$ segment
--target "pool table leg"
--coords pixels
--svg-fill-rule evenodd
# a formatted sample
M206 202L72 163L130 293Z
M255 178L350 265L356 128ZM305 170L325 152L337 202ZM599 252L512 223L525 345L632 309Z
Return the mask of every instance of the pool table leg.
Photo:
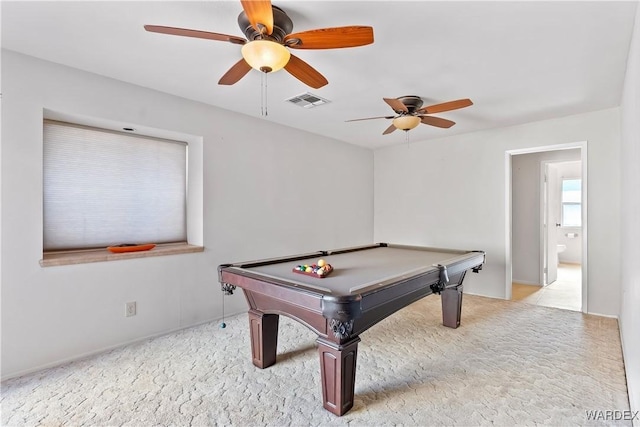
M460 325L463 290L463 285L456 286L444 289L441 294L443 321L443 325L452 328L456 328Z
M276 360L277 340L279 319L279 315L275 314L266 314L252 309L248 311L249 318L251 342L252 360L253 364L260 368L266 368L275 364Z
M357 353L357 349L360 338L357 337L346 343L341 345L332 342L326 341L320 338L317 341L320 360L323 401L324 408L336 415L341 416L354 406L354 393Z

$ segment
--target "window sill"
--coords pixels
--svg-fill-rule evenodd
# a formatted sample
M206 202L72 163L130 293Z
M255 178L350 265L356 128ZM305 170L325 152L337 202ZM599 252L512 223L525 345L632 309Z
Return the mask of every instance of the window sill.
M100 262L152 257L179 254L203 252L205 247L192 245L185 243L174 243L172 244L160 244L151 250L145 251L122 253L113 253L105 249L73 251L47 252L43 254L43 258L39 262L42 267L58 266L67 265Z

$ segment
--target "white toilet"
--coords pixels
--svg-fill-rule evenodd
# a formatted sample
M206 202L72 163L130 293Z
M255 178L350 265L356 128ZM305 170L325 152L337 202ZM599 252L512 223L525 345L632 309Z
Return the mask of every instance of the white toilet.
M566 245L564 244L557 244L558 263L559 265L559 254L565 251L566 249Z

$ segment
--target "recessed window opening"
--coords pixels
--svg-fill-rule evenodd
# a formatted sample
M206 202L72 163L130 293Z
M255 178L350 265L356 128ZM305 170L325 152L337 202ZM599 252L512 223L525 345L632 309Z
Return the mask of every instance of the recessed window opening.
M561 221L563 227L581 227L581 179L562 179L562 210L561 215L562 217Z
M170 243L187 241L186 207L187 199L187 143L155 138L55 121L45 120L43 132L43 180L44 217L43 224L43 247L45 251L89 249L127 243Z

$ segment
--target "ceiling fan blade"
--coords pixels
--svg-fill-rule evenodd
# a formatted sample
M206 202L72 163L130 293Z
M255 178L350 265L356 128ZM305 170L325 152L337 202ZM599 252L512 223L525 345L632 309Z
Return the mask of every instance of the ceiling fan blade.
M392 98L383 98L383 99L394 111L401 112L408 112L408 109L400 100Z
M289 62L285 65L284 69L302 82L311 87L317 89L327 84L328 82L325 77L301 59L293 55L291 55Z
M380 116L378 117L373 117L356 119L346 120L345 122L361 121L363 120L380 119L382 118L387 119L392 119L395 117L393 116Z
M242 6L247 17L251 24L258 32L262 32L260 25L264 26L268 35L272 34L274 22L272 5L270 0L241 0Z
M217 84L224 85L232 85L236 83L248 73L251 69L251 67L244 59L240 59L237 63L232 66L221 78Z
M451 101L422 108L416 111L419 113L426 113L430 114L443 112L462 108L467 107L474 104L470 99L458 99L460 100Z
M144 27L146 31L165 34L174 35L197 38L230 42L230 43L242 45L246 43L245 39L240 37L229 35L210 32L197 30L151 25L145 25Z
M397 129L392 123L383 133L383 135L389 134L391 133Z
M284 44L289 47L299 49L329 49L354 47L366 45L373 43L373 28L368 26L347 26L343 27L326 28L306 31L287 35L284 39Z
M455 122L445 119L437 117L427 116L422 116L420 121L424 124L442 128L449 128L455 124Z

